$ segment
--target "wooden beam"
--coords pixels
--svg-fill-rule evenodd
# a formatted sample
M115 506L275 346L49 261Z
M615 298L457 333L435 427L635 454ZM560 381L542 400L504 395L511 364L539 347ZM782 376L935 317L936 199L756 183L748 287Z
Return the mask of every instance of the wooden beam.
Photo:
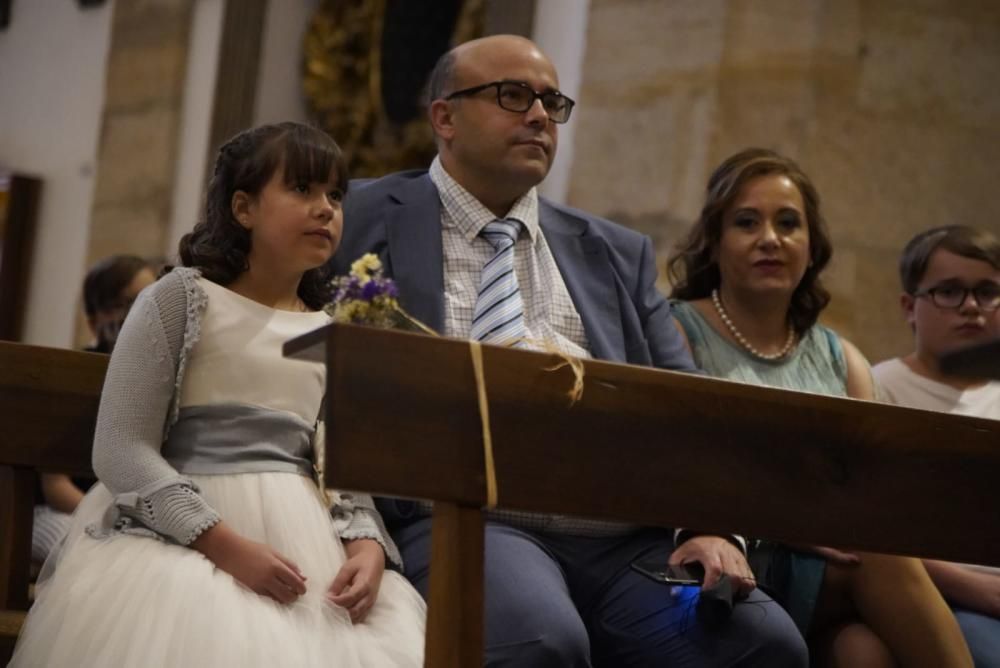
M484 525L480 508L469 508L443 502L435 504L432 523L432 546L425 657L425 665L437 668L458 668L481 665L484 645L483 567L484 551Z
M6 212L0 210L0 216L5 215L6 220L0 221L0 339L16 341L21 339L26 314L29 279L31 270L37 218L43 183L38 179L14 173L10 179L8 194L9 199Z
M4 610L0 610L0 665L6 665L11 659L16 641L25 620L26 613L18 611Z
M0 609L28 610L28 597L34 496L36 477L33 471L0 464L0 536L4 537L0 544Z
M0 341L0 432L17 436L0 439L0 462L10 465L74 473L87 473L91 471L90 454L100 395L109 357L105 355L19 344Z
M557 356L483 346L500 507L742 534L787 541L1000 565L999 521L991 502L1000 470L1000 422L746 385L704 377L597 361L586 361L583 399L570 407L565 393L572 383L570 369L548 370L561 362ZM286 348L314 357L329 352L329 406L327 472L330 486L475 506L486 503L481 427L467 342L385 330L336 325Z

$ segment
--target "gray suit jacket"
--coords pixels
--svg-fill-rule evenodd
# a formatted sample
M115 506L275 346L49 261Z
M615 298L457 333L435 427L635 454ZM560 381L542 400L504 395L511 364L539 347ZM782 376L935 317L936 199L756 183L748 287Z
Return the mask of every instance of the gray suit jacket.
M655 286L656 268L650 238L611 222L540 199L539 223L584 327L594 358L685 371L695 371L693 361L673 321L668 302ZM443 253L441 235L441 205L438 192L425 170L397 173L377 180L352 182L345 204L343 240L331 263L335 274L347 274L351 263L366 252L376 253L399 289L401 305L420 321L441 332L444 322Z

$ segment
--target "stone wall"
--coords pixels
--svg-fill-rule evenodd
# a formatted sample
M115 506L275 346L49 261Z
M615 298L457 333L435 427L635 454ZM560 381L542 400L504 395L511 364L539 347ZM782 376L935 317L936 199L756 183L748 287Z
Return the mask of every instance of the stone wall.
M937 0L864 2L860 0L770 0L764 3L741 0L591 0L586 53L568 203L609 217L653 236L661 261L699 211L708 174L723 158L751 144L773 148L797 159L819 186L836 251L825 278L835 297L823 320L857 343L874 362L908 350L912 342L898 311L897 256L903 244L917 232L935 225L964 222L1000 231L1000 200L990 191L1000 160L1000 91L993 82L1000 57L1000 5L991 2Z
M153 259L163 258L170 227L172 202L176 176L176 162L180 144L181 118L193 0L141 0L114 3L106 76L105 98L98 149L98 166L85 261L86 269L108 255L127 253ZM81 310L78 310L74 347L78 348L92 340Z
M137 2L118 2L114 4L111 44L108 58L105 105L99 145L99 164L87 256L87 266L96 260L115 253L130 253L148 257L162 256L169 226L187 56L192 0L145 0Z

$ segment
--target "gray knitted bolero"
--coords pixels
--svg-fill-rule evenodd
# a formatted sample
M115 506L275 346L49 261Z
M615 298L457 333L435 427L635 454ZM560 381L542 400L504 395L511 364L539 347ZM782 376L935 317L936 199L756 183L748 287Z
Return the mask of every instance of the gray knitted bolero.
M161 456L161 447L178 418L180 390L190 352L200 336L201 319L209 298L197 282L201 274L193 268L176 268L140 294L120 332L103 387L93 447L93 470L115 498L100 527L88 527L90 535L100 537L120 532L146 535L186 546L223 518L199 495L196 485L180 474ZM401 555L386 531L370 495L340 492L332 509L332 521L342 540L373 538L383 547L388 561L401 570Z

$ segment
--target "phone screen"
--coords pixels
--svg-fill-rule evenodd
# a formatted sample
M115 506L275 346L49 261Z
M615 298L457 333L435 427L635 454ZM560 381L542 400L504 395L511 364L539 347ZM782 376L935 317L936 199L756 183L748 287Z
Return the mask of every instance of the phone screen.
M695 562L684 565L674 566L668 565L664 557L639 559L631 563L631 567L638 572L660 583L677 586L677 585L698 586L702 584L704 577L703 570L700 564Z

